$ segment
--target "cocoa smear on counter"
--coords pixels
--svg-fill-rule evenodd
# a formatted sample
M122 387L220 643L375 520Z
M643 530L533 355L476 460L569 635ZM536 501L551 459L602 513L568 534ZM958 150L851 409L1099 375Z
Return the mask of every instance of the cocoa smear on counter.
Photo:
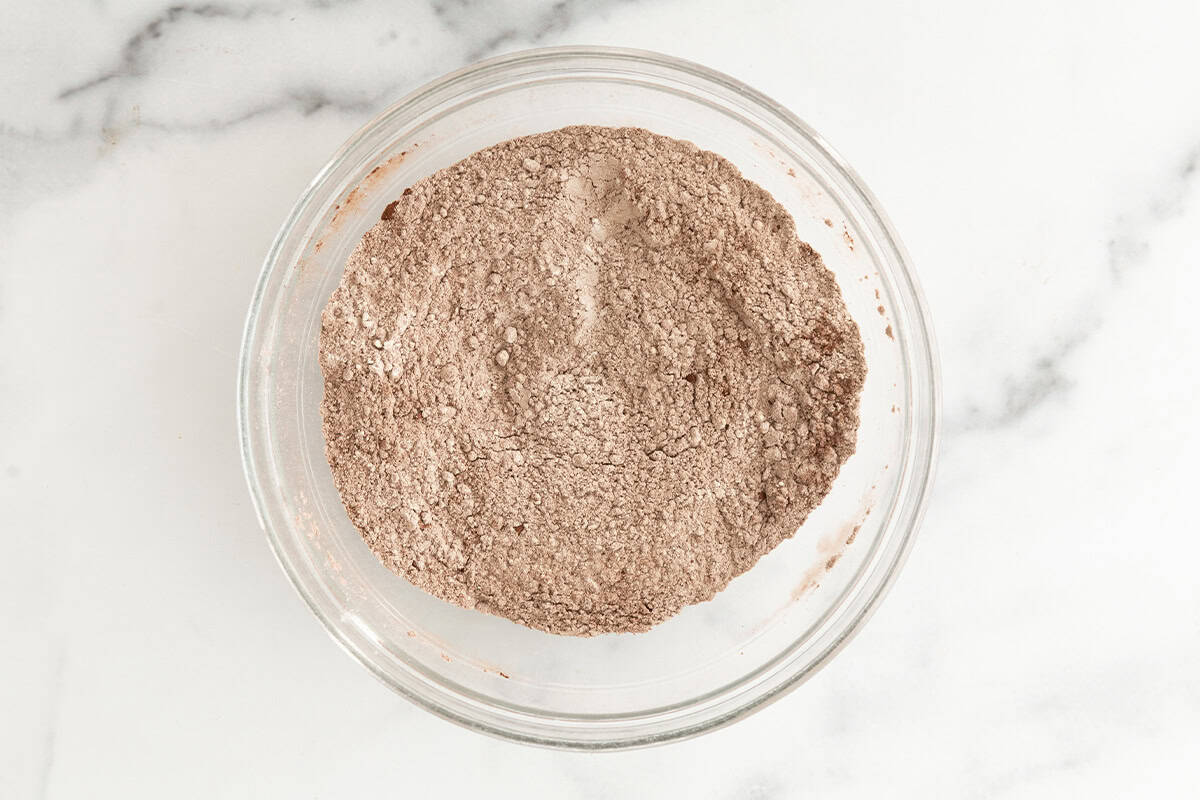
M717 155L639 128L572 127L500 143L421 180L390 205L358 245L321 319L320 362L326 384L322 410L327 457L349 517L386 566L436 597L554 633L583 635L647 630L691 604L711 598L802 524L854 450L865 365L860 334L820 256L797 238L792 218L770 195Z

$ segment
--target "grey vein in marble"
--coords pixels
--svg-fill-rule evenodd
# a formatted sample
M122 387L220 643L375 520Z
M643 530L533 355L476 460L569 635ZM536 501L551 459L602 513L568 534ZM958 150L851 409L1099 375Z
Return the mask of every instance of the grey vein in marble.
M975 404L970 405L965 412L950 419L945 426L945 433L948 439L971 431L1005 429L1018 423L1039 407L1069 391L1072 385L1061 364L1099 327L1097 320L1073 331L1045 354L1036 358L1020 375L1006 377L1003 397L997 410L989 412Z
M1185 156L1176 169L1168 191L1153 199L1142 213L1132 218L1122 217L1117 220L1118 233L1108 240L1108 267L1113 280L1118 283L1129 270L1135 268L1145 261L1150 249L1146 228L1168 221L1185 213L1184 199L1200 167L1200 144Z
M469 62L479 60L494 54L507 44L520 42L531 45L540 43L548 37L562 32L583 16L583 12L602 13L616 6L629 4L635 0L560 0L530 19L522 20L506 20L499 30L483 39L477 46L468 51L466 58ZM475 20L495 13L493 4L481 3L476 0L441 0L432 4L434 15L452 31L461 32Z
M398 95L403 87L427 79L438 72L491 56L511 46L534 45L560 34L582 18L633 2L629 0L564 0L541 4L530 13L521 8L483 4L469 0L440 0L429 7L444 30L463 42L464 53L456 63L427 63L425 69L375 87L364 87L364 93L353 98L324 86L308 85L287 87L277 96L231 115L199 124L148 118L144 127L166 131L203 131L223 129L267 114L293 109L305 117L326 109L344 113L363 114L373 112ZM56 100L68 103L82 95L105 89L111 92L100 128L112 127L119 91L112 88L114 84L150 77L154 72L153 58L148 46L171 36L180 23L187 20L248 20L262 16L283 18L295 6L267 3L240 5L205 3L172 5L150 19L124 41L112 65L89 78L59 90ZM356 3L362 0L319 0L302 4L301 8L322 10ZM397 38L394 30L381 41L392 42ZM403 10L395 8L396 19L403 20Z
M969 405L964 411L948 418L945 428L947 441L967 432L983 430L992 431L1007 429L1019 423L1037 409L1070 391L1072 384L1062 364L1103 325L1103 306L1110 304L1119 291L1123 276L1144 263L1150 252L1150 237L1156 227L1187 212L1184 200L1200 170L1200 146L1195 146L1180 162L1167 191L1152 196L1137 213L1119 216L1114 223L1119 232L1107 241L1107 268L1109 279L1099 303L1101 307L1081 309L1073 319L1080 320L1020 373L1006 377L1004 393L997 410L986 411L976 404Z
M146 43L162 38L165 29L185 17L246 19L260 13L278 14L278 10L265 6L250 6L239 9L217 4L200 4L196 5L173 5L146 23L135 33L127 39L120 52L117 65L88 80L63 89L57 96L57 100L66 100L81 93L89 91L118 78L134 77L144 74L146 69L142 59Z
M60 642L56 647L52 656L48 673L48 690L46 720L42 746L42 755L38 770L35 797L46 799L57 752L57 739L59 719L62 699L65 656L64 647Z

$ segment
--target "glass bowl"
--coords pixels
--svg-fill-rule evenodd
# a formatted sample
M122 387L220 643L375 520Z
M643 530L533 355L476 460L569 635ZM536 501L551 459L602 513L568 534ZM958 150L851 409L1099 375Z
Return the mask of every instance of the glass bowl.
M320 171L284 223L266 259L249 311L239 369L238 408L240 441L248 483L264 530L287 576L336 641L388 686L431 711L475 730L535 744L586 749L633 747L688 737L730 723L781 696L825 664L863 623L895 577L914 535L930 485L938 409L938 378L929 319L904 251L874 198L850 168L799 118L753 89L702 66L646 51L552 47L487 60L440 78L392 106L355 134ZM711 601L693 606L647 633L578 638L551 635L434 599L384 568L364 543L343 509L324 456L319 405L323 390L317 355L320 312L340 279L348 253L389 203L414 181L498 141L572 124L637 126L694 143L726 157L783 204L794 217L799 236L822 254L861 329L869 372L863 394L857 452L845 463L831 493L799 530Z

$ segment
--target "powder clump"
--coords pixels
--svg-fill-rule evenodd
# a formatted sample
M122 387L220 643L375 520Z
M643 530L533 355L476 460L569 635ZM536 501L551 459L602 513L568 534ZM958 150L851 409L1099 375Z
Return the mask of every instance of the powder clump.
M322 317L320 361L325 383L322 410L327 457L346 509L368 545L389 568L432 595L561 635L644 631L693 603L709 599L796 529L829 490L842 464L854 451L865 365L861 340L833 278L816 252L797 238L792 218L769 194L716 154L635 128L572 127L500 143L415 183L358 244Z

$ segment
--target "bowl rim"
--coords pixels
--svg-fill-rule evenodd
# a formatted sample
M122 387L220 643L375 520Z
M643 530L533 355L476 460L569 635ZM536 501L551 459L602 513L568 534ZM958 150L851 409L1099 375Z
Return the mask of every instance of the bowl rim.
M593 46L565 46L528 49L489 58L450 72L419 87L374 116L344 142L309 182L279 229L266 256L251 299L239 354L236 407L240 455L256 515L276 558L293 587L333 640L380 681L426 710L464 727L507 740L548 747L591 750L627 749L685 739L726 726L781 698L823 668L862 628L893 585L912 548L932 489L940 435L941 379L934 333L926 302L907 253L885 212L855 170L814 130L785 107L733 77L691 61L648 50ZM423 102L483 77L531 67L563 68L576 61L594 70L615 66L653 68L718 89L741 99L808 142L856 197L856 207L867 215L895 267L894 281L909 303L907 325L897 330L914 374L928 379L922 383L914 382L912 393L924 392L926 424L910 426L916 435L906 454L904 468L916 481L896 497L899 544L858 610L845 620L834 641L807 664L764 692L747 697L735 693L732 705L715 716L689 722L686 715L705 708L687 700L678 707L654 710L665 727L650 731L652 716L624 713L606 725L594 715L523 715L502 704L482 709L478 698L458 698L460 702L449 703L444 684L441 697L432 697L401 683L375 663L335 616L320 605L271 521L271 510L262 486L256 451L261 446L250 414L254 408L250 392L264 299L286 243L302 216L316 202L325 179L380 126L406 112L419 116ZM583 734L582 726L614 727L605 739ZM418 675L419 684L428 687L429 679ZM620 724L635 730L616 731Z

